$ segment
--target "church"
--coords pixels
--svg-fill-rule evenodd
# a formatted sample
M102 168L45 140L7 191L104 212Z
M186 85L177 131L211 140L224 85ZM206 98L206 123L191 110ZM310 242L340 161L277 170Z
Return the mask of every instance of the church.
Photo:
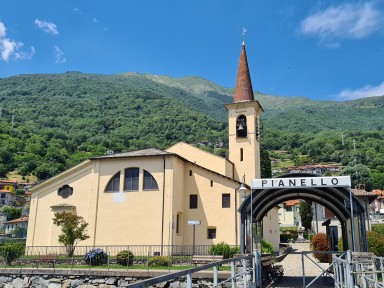
M162 151L155 148L108 155L91 158L33 187L32 190L27 240L26 246L61 246L57 239L61 229L53 224L54 213L66 211L83 217L88 224L87 233L90 237L77 245L83 246L128 245L192 245L193 241L198 245L210 245L222 242L232 245L239 245L241 233L249 239L250 228L241 232L239 208L246 195L241 195L239 188L243 183L248 189L249 196L251 179L260 178L260 139L259 118L264 109L254 97L244 41L242 45L233 102L224 106L228 110L229 156L225 159L182 142ZM272 243L276 251L279 243L279 227L276 211L272 210L264 217L263 238ZM195 236L193 240L193 229L195 229ZM199 223L193 227L192 223Z

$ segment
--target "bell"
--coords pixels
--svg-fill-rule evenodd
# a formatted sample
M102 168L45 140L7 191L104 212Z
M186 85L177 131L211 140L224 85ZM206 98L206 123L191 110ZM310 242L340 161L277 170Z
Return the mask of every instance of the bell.
M238 131L244 131L244 127L242 123L240 123L238 127Z

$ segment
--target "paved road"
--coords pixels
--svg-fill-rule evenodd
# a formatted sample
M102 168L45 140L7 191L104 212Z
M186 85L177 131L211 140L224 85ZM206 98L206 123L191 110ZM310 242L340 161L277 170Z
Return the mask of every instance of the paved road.
M286 258L278 264L283 265L284 271L284 276L282 282L275 285L271 285L270 287L305 287L303 284L302 257L301 253L296 254L297 252L306 251L310 251L309 243L292 243L292 250L290 254L286 256ZM305 254L309 257L304 256L304 262L305 285L307 285L314 279L322 273L322 269L315 264L311 261L315 262L325 270L329 265L325 263L320 263L310 254ZM321 277L309 287L315 288L326 287L334 287L334 283L332 279L328 277Z

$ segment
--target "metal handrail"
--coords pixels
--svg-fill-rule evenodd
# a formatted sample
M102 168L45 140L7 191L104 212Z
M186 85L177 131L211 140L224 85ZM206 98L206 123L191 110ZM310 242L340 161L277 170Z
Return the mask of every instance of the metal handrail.
M182 277L187 277L187 288L192 288L192 274L202 270L206 270L213 267L213 287L218 287L222 284L231 281L232 287L236 287L236 278L240 277L242 276L244 284L243 288L247 288L247 260L252 260L252 270L254 271L261 267L254 264L260 261L256 261L260 254L256 251L255 255L246 255L239 257L214 262L197 267L173 273L141 281L127 286L133 288L140 288L147 287L163 282L168 281ZM232 264L231 265L231 277L226 279L218 284L218 266L229 263ZM240 273L235 274L235 262L242 261L243 271ZM256 282L254 287L261 287L261 281L254 281L257 280L262 280L260 279L255 279L255 275L252 281ZM256 275L260 275L260 274L256 272Z

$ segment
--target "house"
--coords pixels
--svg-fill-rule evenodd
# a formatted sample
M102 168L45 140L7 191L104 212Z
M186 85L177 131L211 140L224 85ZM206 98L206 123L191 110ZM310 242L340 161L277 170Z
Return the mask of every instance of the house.
M371 203L370 208L371 214L376 214L374 215L380 214L384 214L384 191L376 189L371 192L376 195L377 195L377 198Z
M259 116L264 111L258 101L254 99L244 43L243 42L233 103L225 105L228 111L229 131L229 155L227 159L212 154L185 143L178 143L164 151L156 149L148 149L91 158L31 188L30 218L26 246L59 246L58 237L61 229L54 225L52 219L55 213L66 211L82 216L89 225L87 233L91 237L80 244L93 246L108 245L192 245L209 245L218 243L223 241L231 245L238 245L240 238L240 221L238 212L242 199L238 189L242 183L251 183L251 179L260 177L260 145ZM264 238L272 243L277 251L279 242L279 230L271 227L278 227L277 208L270 211L264 222ZM200 223L193 227L188 223ZM197 230L194 237L193 228Z
M295 199L296 200L291 200L283 202L280 206L278 211L280 227L295 227L299 228L301 226L301 222L300 217L299 208L301 200Z
M16 181L12 180L0 180L0 207L6 205L11 206L12 204L13 197L11 193L15 191L16 184L17 185Z
M26 234L28 223L28 217L23 217L8 221L4 223L5 231L5 235L10 235L13 237L22 238L26 236ZM20 235L15 235L15 232L19 229L17 228L21 228L20 232Z

